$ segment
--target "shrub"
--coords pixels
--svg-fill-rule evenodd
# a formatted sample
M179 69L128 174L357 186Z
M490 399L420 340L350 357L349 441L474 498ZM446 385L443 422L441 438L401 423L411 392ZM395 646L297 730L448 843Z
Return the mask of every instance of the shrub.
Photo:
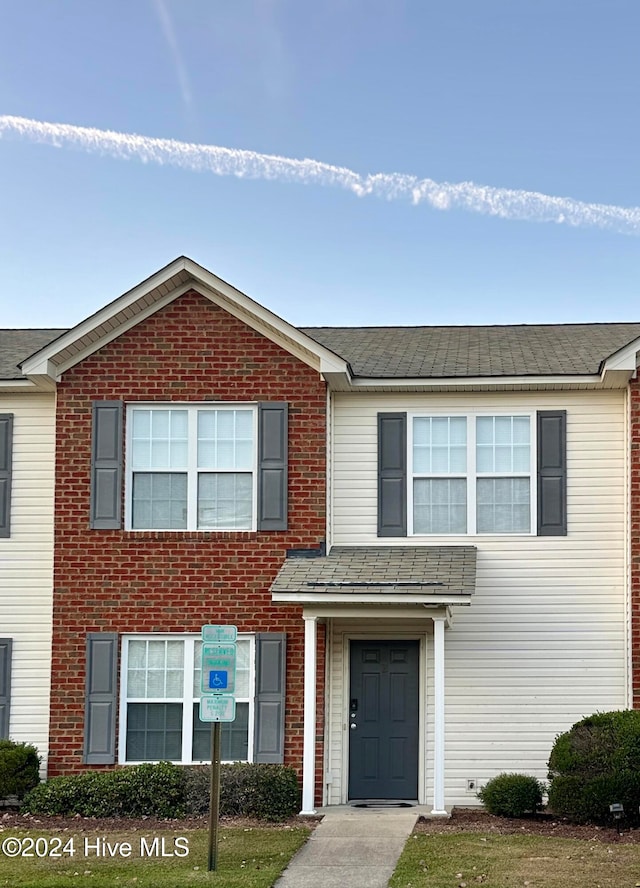
M556 738L549 760L549 805L555 813L577 822L606 823L612 821L608 805L619 801L624 805L626 821L637 824L640 801L640 711L624 710L595 714L577 722L571 729Z
M113 770L89 771L77 775L53 778L33 789L24 800L21 811L34 814L59 815L77 814L89 817L131 817L154 816L161 818L173 818L191 814L197 815L208 813L210 796L210 766L182 767L166 762L156 764L145 764ZM221 766L220 814L248 816L271 821L282 821L299 811L299 793L296 773L292 768L279 765L270 765L241 763Z
M36 748L32 745L12 741L8 739L0 739L0 799L16 796L20 799L38 784L40 779L39 774L40 757Z
M248 816L271 821L283 821L299 811L299 791L296 773L292 768L275 764L237 763L221 765L220 792L220 813L229 816ZM194 814L203 814L209 812L210 786L210 766L200 766L186 769L186 798L188 812Z
M107 817L116 816L129 817L156 816L160 818L181 817L185 812L185 775L183 769L168 762L161 762L157 764L144 764L111 771L90 771L71 776L54 778L36 787L25 799L21 810L35 814L77 814L90 817Z
M489 813L501 816L518 818L537 813L542 804L543 784L533 776L514 773L503 773L489 780L483 789L477 793Z

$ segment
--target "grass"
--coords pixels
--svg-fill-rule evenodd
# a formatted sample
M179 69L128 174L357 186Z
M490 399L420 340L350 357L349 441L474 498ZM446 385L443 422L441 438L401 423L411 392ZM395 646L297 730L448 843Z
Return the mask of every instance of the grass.
M75 854L71 857L64 852L60 858L42 857L10 858L0 852L0 888L87 888L182 888L186 886L213 886L219 888L270 888L296 851L305 842L310 830L303 827L277 829L257 828L222 828L219 833L217 870L210 874L207 869L208 849L208 830L163 831L157 830L147 833L142 830L113 833L83 833L76 835L70 830L59 834L63 844L70 838L74 838ZM52 831L23 830L0 830L0 849L7 837L32 838L45 837L50 844L40 843L41 852L51 848ZM128 842L132 845L130 857L120 857L118 845L115 858L108 857L109 849L101 843L101 856L96 853L96 840L104 836L114 849L116 842ZM161 856L162 843L152 844L156 837L164 840L165 855L188 848L186 856ZM182 835L188 843L174 841ZM140 844L143 836L147 844Z
M483 885L487 888L577 888L633 888L640 883L640 845L611 845L583 840L564 839L549 837L469 833L465 834L417 834L408 840L390 884L390 888L455 888L464 884L468 888Z

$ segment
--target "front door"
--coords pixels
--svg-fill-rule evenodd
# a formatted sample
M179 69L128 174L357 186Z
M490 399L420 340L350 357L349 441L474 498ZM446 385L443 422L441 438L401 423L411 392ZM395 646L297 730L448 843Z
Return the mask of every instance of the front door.
M349 739L349 799L397 799L416 800L418 796L419 646L418 641L351 641L350 665L351 670L348 731Z

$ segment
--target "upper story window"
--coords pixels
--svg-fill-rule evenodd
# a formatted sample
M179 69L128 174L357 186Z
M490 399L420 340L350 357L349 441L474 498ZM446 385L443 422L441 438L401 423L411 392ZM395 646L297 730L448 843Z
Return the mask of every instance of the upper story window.
M127 454L127 526L134 530L252 530L256 528L257 460L256 410L253 406L145 405L128 407L127 416L128 441Z
M533 420L529 414L512 415L442 416L414 416L410 425L409 458L410 462L409 507L410 534L480 534L531 533L534 521L532 512L534 501L532 481L535 477L532 437Z

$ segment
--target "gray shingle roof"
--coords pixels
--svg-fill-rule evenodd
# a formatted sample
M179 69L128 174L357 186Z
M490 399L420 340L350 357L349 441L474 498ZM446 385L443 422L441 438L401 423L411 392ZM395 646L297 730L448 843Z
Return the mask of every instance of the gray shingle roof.
M321 592L398 594L468 595L474 592L476 575L476 548L471 546L382 547L334 547L327 556L311 558L292 557L287 559L280 570L271 588L272 592L285 593L290 592L323 593Z
M640 323L596 323L588 324L550 325L395 327L302 327L301 331L348 362L355 377L394 378L443 378L569 375L590 375L598 373L603 361L633 340L640 337ZM17 365L66 331L62 329L0 329L0 379L22 378Z
M336 327L300 328L306 334L350 363L354 376L385 378L441 378L526 375L588 375L598 373L601 362L640 335L640 323L482 326L384 327L343 328Z
M20 363L66 331L65 329L0 329L0 379L10 380L24 378L18 367Z

